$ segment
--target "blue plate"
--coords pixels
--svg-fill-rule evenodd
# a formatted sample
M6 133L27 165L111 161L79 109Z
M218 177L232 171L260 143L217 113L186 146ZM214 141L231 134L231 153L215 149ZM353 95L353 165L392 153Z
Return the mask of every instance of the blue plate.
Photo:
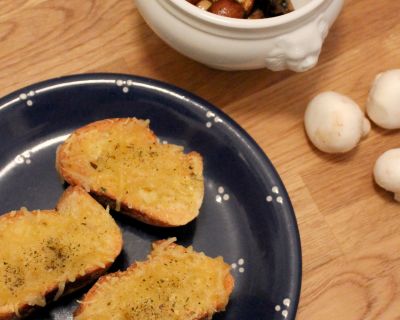
M206 101L185 91L158 81L132 76L116 74L87 74L54 79L30 86L11 94L0 100L0 212L4 213L23 206L33 209L53 208L65 187L61 183L54 168L56 147L74 130L90 122L106 118L121 117L135 117L150 120L152 129L161 140L184 146L186 151L195 150L204 156L205 196L199 217L185 227L166 229L149 226L116 214L112 214L122 229L125 245L122 253L113 266L112 270L124 269L134 261L144 259L150 250L150 242L176 235L179 244L190 245L210 256L222 255L227 263L231 264L236 285L226 312L217 315L212 319L227 320L281 320L294 319L298 303L301 283L301 250L298 230L293 210L287 193L277 173L261 149L244 130L226 115ZM70 319L79 299L89 288L85 289L54 303L33 315L30 319Z

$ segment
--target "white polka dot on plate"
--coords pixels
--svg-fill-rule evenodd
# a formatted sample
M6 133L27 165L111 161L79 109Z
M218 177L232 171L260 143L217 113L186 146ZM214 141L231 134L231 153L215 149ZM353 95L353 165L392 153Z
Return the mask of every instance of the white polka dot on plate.
M14 161L19 164L23 163L24 162L24 158L20 155L18 155L15 159Z
M291 302L289 298L287 298L283 300L283 304L288 307L290 306L290 302Z
M206 113L206 117L209 118L211 118L215 116L215 114L213 112L209 111Z

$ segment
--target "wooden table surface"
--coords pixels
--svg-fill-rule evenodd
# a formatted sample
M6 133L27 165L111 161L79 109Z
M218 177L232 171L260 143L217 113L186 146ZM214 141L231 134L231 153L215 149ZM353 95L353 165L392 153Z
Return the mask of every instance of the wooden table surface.
M140 16L131 0L84 1L78 0L59 1L53 0L0 0L0 92L1 96L34 82L63 75L88 72L119 72L147 76L174 84L190 91L210 101L236 120L261 146L277 168L291 196L300 228L303 251L303 284L298 320L338 319L357 320L379 319L386 320L400 319L400 204L393 202L392 195L375 186L372 177L372 168L377 157L388 148L399 147L400 131L384 131L374 126L368 138L354 151L344 155L326 155L319 152L308 143L303 128L303 114L308 101L320 91L334 90L350 96L363 107L372 81L376 74L387 69L400 68L400 1L346 0L343 12L331 30L323 49L318 66L305 74L286 72L275 73L265 70L238 72L225 72L213 70L188 59L167 46L149 29Z

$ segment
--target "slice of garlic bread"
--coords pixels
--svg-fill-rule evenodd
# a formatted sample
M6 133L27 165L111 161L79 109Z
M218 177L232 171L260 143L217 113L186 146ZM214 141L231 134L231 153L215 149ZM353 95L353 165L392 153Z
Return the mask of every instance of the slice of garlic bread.
M36 307L44 307L48 302L56 300L63 295L78 289L93 281L103 274L119 254L122 248L122 236L120 230L108 212L80 187L70 187L63 194L55 210L39 210L30 212L24 209L3 214L0 219L0 320L15 319L26 315Z
M196 152L184 154L183 147L171 144L161 144L149 127L149 121L140 120L135 118L118 118L98 121L87 125L75 131L58 149L57 153L56 168L64 180L72 185L80 185L93 194L99 201L127 214L143 222L154 225L168 227L185 225L198 215L204 194L203 167L202 157Z
M234 281L230 273L230 266L223 262L222 257L213 259L201 253L194 252L191 247L187 248L174 244L174 239L170 239L153 243L153 249L147 261L135 263L124 272L118 272L101 277L86 295L75 313L75 320L104 320L108 319L123 320L191 320L210 319L215 312L223 311L228 303L229 297L233 289Z

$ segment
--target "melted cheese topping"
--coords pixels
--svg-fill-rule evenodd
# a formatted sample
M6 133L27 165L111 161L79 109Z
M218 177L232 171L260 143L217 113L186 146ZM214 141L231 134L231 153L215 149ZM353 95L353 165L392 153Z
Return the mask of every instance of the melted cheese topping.
M78 193L74 192L69 194L63 198L59 205L59 211L35 211L31 213L25 210L5 215L0 218L0 307L8 306L10 310L18 312L19 307L25 304L42 306L46 304L43 296L49 288L59 287L55 299L59 298L63 293L66 283L74 281L79 276L100 264L112 262L119 253L118 242L121 238L119 229L109 214L87 194L82 191Z
M224 308L228 302L229 293L225 287L225 280L229 273L230 267L224 263L221 257L214 259L208 257L201 253L193 252L191 248L186 249L179 246L160 246L156 245L148 262L140 262L126 272L107 276L107 281L102 281L94 287L95 293L83 302L83 312L76 317L77 320L93 319L100 320L106 319L121 320L135 319L158 320L187 320L196 319L200 316L210 315L217 311L217 306Z
M174 219L174 215L179 215L178 219L190 221L197 214L203 198L204 189L201 157L193 154L184 155L182 147L168 144L160 144L148 127L148 122L134 119L126 119L126 121L110 122L102 127L89 125L72 135L62 147L62 152L68 157L63 157L61 166L75 181L79 181L84 187L102 194L116 197L117 204L124 203L129 207L151 215L154 214L164 216L168 219Z

